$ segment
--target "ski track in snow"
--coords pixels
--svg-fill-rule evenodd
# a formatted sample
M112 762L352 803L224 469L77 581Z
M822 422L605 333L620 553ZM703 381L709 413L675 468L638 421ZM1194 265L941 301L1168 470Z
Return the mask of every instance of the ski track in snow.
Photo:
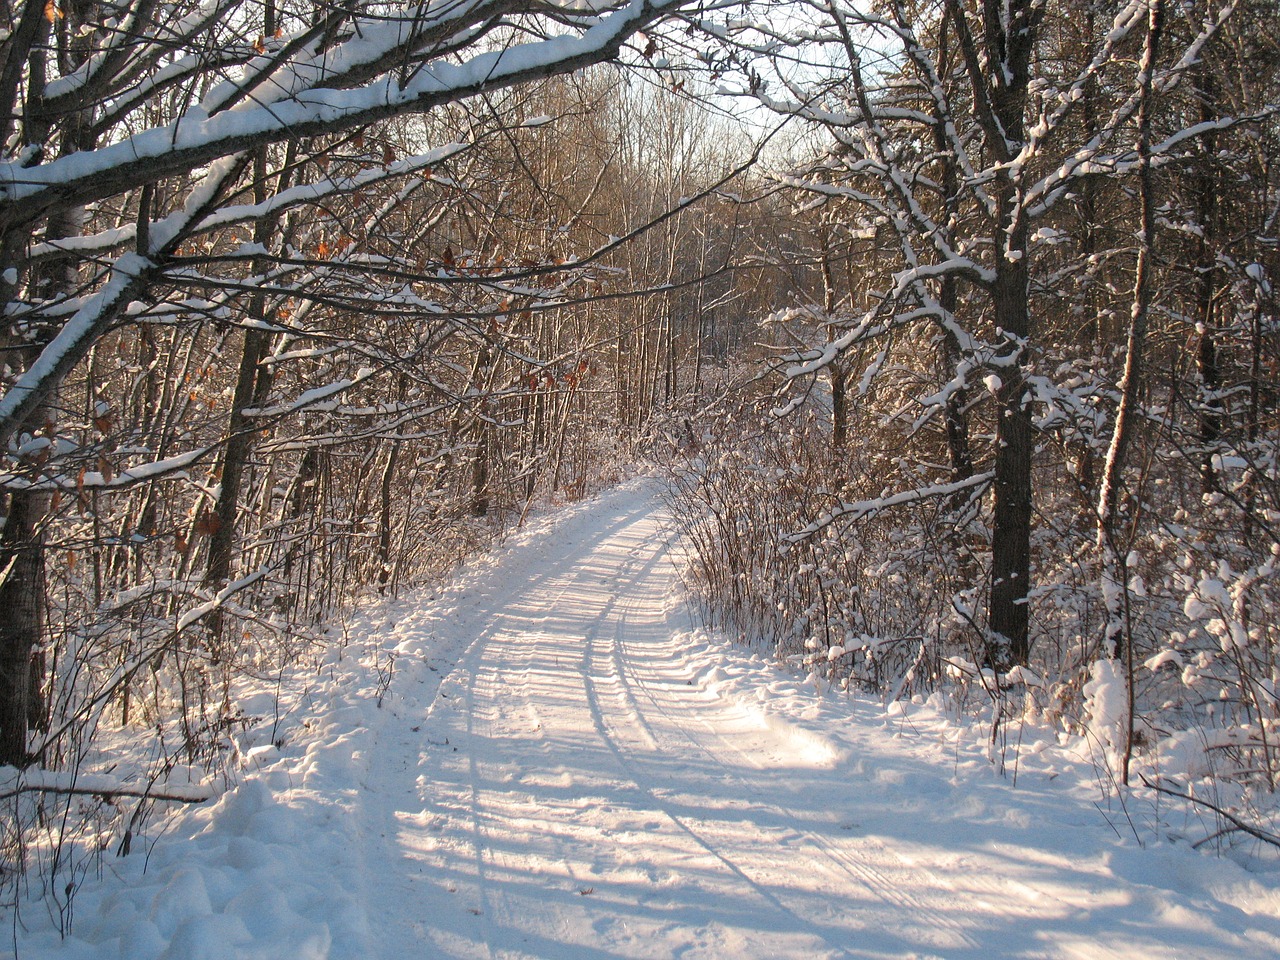
M316 690L319 717L304 755L290 746L209 809L184 813L189 842L166 841L148 874L84 889L75 938L30 937L21 957L127 957L131 960L314 960L704 958L1272 957L1280 954L1278 878L1166 843L1143 849L1124 835L1123 813L1096 809L1079 770L1052 771L1029 756L1016 788L928 708L893 716L878 704L815 691L748 652L694 632L674 590L676 576L653 483L631 483L514 537L488 564L477 564L440 598L389 605L365 616L364 627L396 667L379 706L375 676Z
M1115 876L1104 851L1113 834L1095 809L1035 809L1051 797L1003 798L1010 784L995 779L972 797L942 754L921 758L877 723L860 742L854 726L839 739L772 713L749 697L727 695L720 663L700 672L683 611L672 602L674 571L652 492L633 487L610 495L477 585L460 617L476 636L430 701L402 693L400 724L387 724L372 753L383 799L366 807L365 839L376 867L366 894L382 957L504 958L1154 956L1269 955L1280 943L1275 917L1255 931L1246 916L1219 905L1214 919L1198 916L1206 906ZM1037 834L1061 845L1021 846ZM1070 835L1078 828L1092 835L1082 844Z

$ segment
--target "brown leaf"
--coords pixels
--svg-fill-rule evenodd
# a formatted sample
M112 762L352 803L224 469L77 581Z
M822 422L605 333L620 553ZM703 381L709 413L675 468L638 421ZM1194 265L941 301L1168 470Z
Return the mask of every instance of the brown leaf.
M210 537L214 536L220 528L221 522L217 515L207 509L203 509L200 513L194 525L194 529L197 534Z

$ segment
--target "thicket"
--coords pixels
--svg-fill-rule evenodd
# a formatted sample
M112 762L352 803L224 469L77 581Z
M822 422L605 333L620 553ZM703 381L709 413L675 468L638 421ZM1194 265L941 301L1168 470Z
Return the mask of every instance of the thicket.
M716 413L674 471L673 508L693 547L692 579L710 615L746 636L766 636L782 657L806 663L819 678L895 697L942 688L978 694L1000 724L1027 712L1088 736L1117 782L1141 778L1234 809L1280 777L1280 654L1275 567L1280 554L1280 313L1278 309L1280 24L1273 4L1032 3L978 6L947 2L821 5L803 18L806 43L756 24L735 34L742 95L805 127L810 158L774 170L774 189L792 200L791 224L770 250L790 285L765 326L776 380L755 379Z

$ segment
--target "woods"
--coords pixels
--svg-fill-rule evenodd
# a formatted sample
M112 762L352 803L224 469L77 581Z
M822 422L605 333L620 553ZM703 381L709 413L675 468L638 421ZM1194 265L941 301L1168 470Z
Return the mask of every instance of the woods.
M1275 279L1280 268L1280 17L1271 1L1082 0L549 4L511 2L321 5L264 0L124 4L33 0L0 12L4 154L0 176L0 290L4 296L0 566L0 763L50 780L122 767L156 785L230 778L228 736L252 720L247 694L324 661L352 604L437 579L541 505L580 498L648 463L662 469L688 550L687 586L700 615L829 685L892 699L938 693L990 720L993 744L1029 717L1088 738L1118 783L1165 775L1250 819L1280 777L1275 565L1280 552L1280 340ZM5 810L5 877L16 875L68 796L14 789ZM105 850L133 826L144 801L85 814L85 834ZM103 749L132 739L127 758Z
M320 10L237 3L190 7L33 4L12 12L5 53L10 145L2 213L8 322L3 434L9 449L4 565L4 762L48 761L56 737L30 749L28 726L47 729L68 706L46 682L58 654L86 642L105 645L87 659L102 686L71 709L119 695L123 717L139 672L160 670L175 648L198 650L216 674L259 638L245 621L277 637L323 618L350 579L390 582L402 567L395 529L397 470L423 489L415 522L433 523L467 463L471 516L488 513L491 466L511 466L490 437L510 420L512 402L539 408L528 424L544 458L548 432L563 431L590 367L589 345L548 333L546 314L592 280L588 270L568 268L592 185L555 169L563 160L538 147L536 104L571 111L572 89L512 92L536 79L613 57L622 42L663 11L648 5L527 24L528 11L502 7ZM376 560L354 554L343 526L374 540ZM81 639L50 644L44 614L56 604L51 630ZM532 460L517 468L532 482L539 470ZM371 130L371 121L406 118Z
M608 58L665 9L652 3L559 14L520 5L325 8L251 3L63 6L51 3L10 10L3 58L9 123L1 217L5 256L4 528L0 568L0 762L29 770L29 784L123 767L146 784L227 774L227 735L247 721L240 699L332 649L334 623L357 597L440 575L526 513L534 500L570 498L613 477L644 430L655 398L674 399L676 352L697 336L674 304L704 294L726 256L711 244L696 269L673 257L677 238L711 230L692 202L732 166L710 134L678 129L681 106L656 104L679 135L662 149L667 170L650 169L658 150L632 122L638 98L617 70L549 80ZM5 877L15 877L59 800L19 791L5 812ZM98 789L121 831L151 805L109 807L140 788ZM100 733L134 731L136 753L103 755ZM626 237L648 231L674 242L626 247L632 263L614 263ZM662 283L668 292L636 308L640 293Z
M745 445L717 436L717 452L678 469L677 506L697 547L699 577L713 613L830 678L892 695L957 682L982 687L1001 720L1033 709L1096 738L1100 757L1128 784L1137 752L1154 769L1193 739L1204 752L1172 776L1211 775L1270 790L1275 778L1275 639L1271 627L1275 495L1276 11L1259 5L948 4L816 4L803 8L790 31L751 23L728 32L745 70L738 94L804 126L809 159L771 174L822 244L779 250L781 260L809 265L789 307L774 316L782 373L791 438ZM761 486L734 480L752 468L762 471ZM1220 217L1224 204L1241 215L1231 227Z

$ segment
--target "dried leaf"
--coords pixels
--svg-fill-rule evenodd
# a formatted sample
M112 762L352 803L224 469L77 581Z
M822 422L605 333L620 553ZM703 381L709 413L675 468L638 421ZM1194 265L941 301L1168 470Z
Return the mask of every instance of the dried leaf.
M205 509L200 512L195 522L194 527L195 532L200 535L210 537L214 536L220 528L221 524L220 519L211 510Z

